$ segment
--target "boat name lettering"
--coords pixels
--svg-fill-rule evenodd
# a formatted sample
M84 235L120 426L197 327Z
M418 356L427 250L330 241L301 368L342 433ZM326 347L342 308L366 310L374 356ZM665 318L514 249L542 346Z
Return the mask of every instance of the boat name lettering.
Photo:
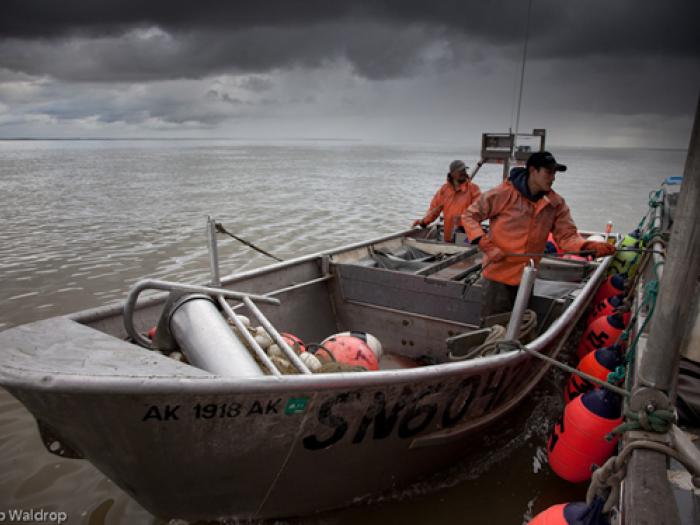
M441 408L437 402L429 402L433 397L444 389L444 384L431 385L416 391L408 387L404 388L399 397L392 405L387 404L386 393L382 391L375 392L352 435L351 444L361 444L369 433L374 441L388 438L395 430L399 438L410 438L427 429L437 414L441 411L441 427L447 428L455 425L464 418L476 399L481 382L480 376L471 376L462 380L452 393L448 394L444 404ZM318 422L333 431L328 435L324 432L307 435L302 441L304 448L311 450L319 450L329 447L344 438L350 429L348 419L337 413L342 405L361 399L360 392L344 392L326 400L320 405L317 418ZM496 382L496 373L490 374L484 386L479 393L478 399L489 397L488 408L492 406L498 397L498 393L504 385L507 374L504 372Z
M248 405L239 402L219 403L198 403L192 407L192 416L196 419L231 418L242 416L246 417L260 415L279 414L281 409L282 399L278 398L273 400L255 400ZM179 420L185 415L176 413L181 405L150 405L147 409L141 421L164 421Z

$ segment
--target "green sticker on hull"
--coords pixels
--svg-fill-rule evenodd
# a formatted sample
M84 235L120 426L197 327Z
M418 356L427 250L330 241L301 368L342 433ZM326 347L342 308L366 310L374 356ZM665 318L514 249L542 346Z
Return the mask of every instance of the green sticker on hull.
M289 398L286 405L285 410L285 414L289 415L302 413L305 411L308 401L308 397L301 397L297 398Z

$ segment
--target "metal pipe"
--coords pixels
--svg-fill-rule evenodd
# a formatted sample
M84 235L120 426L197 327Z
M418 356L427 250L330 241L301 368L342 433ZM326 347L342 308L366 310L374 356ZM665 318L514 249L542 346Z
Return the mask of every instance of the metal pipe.
M209 216L207 216L207 232L208 248L210 268L212 278L211 283L212 286L220 286L221 283L219 269L218 248L216 236L216 222Z
M257 319L283 352L289 361L303 374L312 374L312 373L289 346L265 316L253 302L250 298L246 297L242 299L248 309Z
M124 324L126 331L137 344L146 348L153 348L151 341L139 333L136 329L133 322L133 316L138 298L141 292L147 289L156 289L170 291L178 291L190 293L199 293L214 296L221 296L241 300L248 298L269 304L280 305L280 300L260 295L242 293L224 289L193 285L189 285L153 279L144 279L136 283L130 290L126 301L123 308L123 314Z
M265 366L271 374L277 376L281 375L277 368L268 356L248 330L238 318L229 304L222 296L216 296L219 303L229 319L233 322L240 335L248 344L258 358Z
M249 332L248 330L238 318L231 307L223 296L219 294L216 297L218 303L222 308L228 319L234 324L240 335L246 341L253 352L269 371L272 375L281 375L279 371L262 348ZM216 237L217 228L215 220L208 216L207 219L207 227L210 267L212 278L212 285L217 286L221 284L219 272L218 253L218 247Z
M234 377L258 377L264 374L242 341L235 336L211 299L200 296L193 296L187 298L170 313L169 328L178 345L193 366L221 376Z
M530 265L524 268L520 283L508 325L506 331L505 340L518 340L520 330L522 323L522 318L531 296L537 271L531 259Z

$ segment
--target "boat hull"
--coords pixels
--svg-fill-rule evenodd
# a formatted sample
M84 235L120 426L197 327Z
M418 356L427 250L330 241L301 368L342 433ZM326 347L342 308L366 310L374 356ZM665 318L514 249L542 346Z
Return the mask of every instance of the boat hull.
M532 370L524 356L505 365L496 361L488 367L420 379L388 377L372 386L354 387L350 384L309 387L299 383L287 388L201 388L191 379L191 384L156 394L111 392L46 392L9 388L38 419L47 447L64 449L64 454L86 458L153 514L192 520L222 517L257 518L302 515L351 503L358 498L407 483L444 466L470 451L463 446L517 403L532 381Z
M254 519L304 515L353 503L368 496L405 485L454 462L456 458L484 450L468 446L524 399L548 369L546 364L523 351L513 350L482 358L366 373L345 373L238 378L218 376L125 342L120 308L105 308L29 324L0 333L0 383L25 405L36 419L47 449L61 456L86 458L154 515L192 520L226 518ZM226 280L223 285L258 293L285 289L279 319L297 319L302 332L325 331L361 307L363 319L397 339L396 346L416 358L451 334L469 329L451 309L440 319L396 308L390 303L366 305L366 296L379 285L372 281L364 288L325 280L329 254L345 255L366 248L357 247L301 258ZM606 265L602 263L564 311L527 348L556 357L604 276ZM137 325L143 330L154 324L163 302L163 297L144 300L139 307ZM414 276L415 285L434 282L435 289L454 302L453 284ZM310 308L322 304L321 315L309 315ZM344 314L337 309L352 302Z

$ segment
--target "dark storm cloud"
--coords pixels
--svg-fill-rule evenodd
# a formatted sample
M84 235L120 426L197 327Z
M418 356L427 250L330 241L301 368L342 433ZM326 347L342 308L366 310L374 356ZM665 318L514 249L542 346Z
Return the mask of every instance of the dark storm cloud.
M511 46L521 46L527 6L526 1L386 1L362 0L339 2L305 0L269 2L126 0L76 1L5 0L0 19L0 67L36 75L45 74L64 80L91 81L142 81L173 78L196 78L227 72L264 72L276 68L303 66L318 67L329 61L347 60L359 75L372 79L397 78L413 74L433 45L441 46L446 55L438 63L450 68L450 56L455 60L464 59L465 48L478 46L484 57L490 57ZM531 30L530 57L547 59L581 57L595 55L700 57L700 44L693 27L700 16L700 3L691 0L662 2L534 0ZM146 35L148 28L157 28L161 31Z

